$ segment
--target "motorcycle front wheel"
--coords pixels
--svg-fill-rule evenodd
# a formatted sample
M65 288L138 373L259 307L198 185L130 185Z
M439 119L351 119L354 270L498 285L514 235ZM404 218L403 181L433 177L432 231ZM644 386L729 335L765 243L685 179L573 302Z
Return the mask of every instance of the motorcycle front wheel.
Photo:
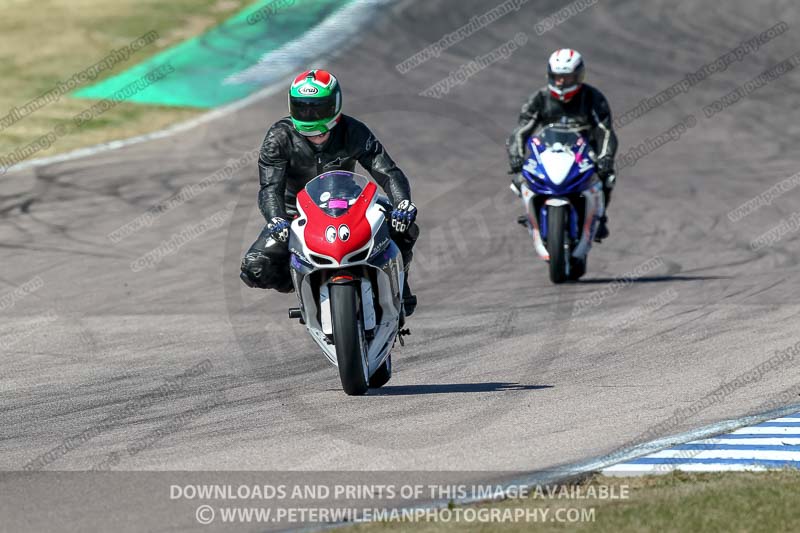
M331 316L333 331L333 338L336 351L338 369L342 386L347 395L362 395L366 393L369 387L368 365L367 358L367 345L361 318L360 299L360 292L355 284L334 284L330 286Z
M568 212L566 206L548 206L547 217L547 249L550 257L549 262L549 266L550 278L553 283L558 284L563 283L568 280L569 275L568 270L568 263L570 254L569 247L569 237L567 232Z

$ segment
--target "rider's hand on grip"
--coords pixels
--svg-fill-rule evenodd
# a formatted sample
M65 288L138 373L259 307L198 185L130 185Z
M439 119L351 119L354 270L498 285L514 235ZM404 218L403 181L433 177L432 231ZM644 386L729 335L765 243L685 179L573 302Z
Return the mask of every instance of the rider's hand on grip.
M417 214L417 208L410 200L402 200L397 205L391 214L391 223L394 230L399 233L403 233L407 231L416 218Z
M597 173L604 179L613 174L614 174L614 161L612 157L606 156L597 160L596 165Z

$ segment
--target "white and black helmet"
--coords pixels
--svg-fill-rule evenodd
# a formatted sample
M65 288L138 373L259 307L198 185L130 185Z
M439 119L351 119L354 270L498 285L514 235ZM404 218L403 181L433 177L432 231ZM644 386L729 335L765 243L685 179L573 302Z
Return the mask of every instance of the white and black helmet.
M580 91L584 80L585 73L584 62L580 53L572 49L559 49L550 56L548 63L548 87L550 92L553 97L561 101L568 102Z

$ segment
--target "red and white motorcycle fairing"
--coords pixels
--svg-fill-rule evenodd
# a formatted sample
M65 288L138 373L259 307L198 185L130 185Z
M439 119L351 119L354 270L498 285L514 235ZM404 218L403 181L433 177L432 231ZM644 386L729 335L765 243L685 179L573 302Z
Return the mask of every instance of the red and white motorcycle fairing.
M401 253L388 234L387 210L392 207L387 198L379 195L377 186L363 176L343 171L335 171L320 175L309 183L297 196L298 217L291 224L289 247L292 254L291 269L294 286L301 308L289 314L305 322L307 329L330 363L338 366L342 357L361 357L363 365L364 379L372 386L381 386L372 379L378 370L386 381L391 374L390 352L398 335L402 310L401 294L405 273ZM352 310L359 338L355 345L357 354L337 354L337 347L345 334L335 332L331 298L332 285L357 286L356 308ZM357 385L355 394L364 394L363 386ZM351 394L345 381L345 376L341 376L344 388Z

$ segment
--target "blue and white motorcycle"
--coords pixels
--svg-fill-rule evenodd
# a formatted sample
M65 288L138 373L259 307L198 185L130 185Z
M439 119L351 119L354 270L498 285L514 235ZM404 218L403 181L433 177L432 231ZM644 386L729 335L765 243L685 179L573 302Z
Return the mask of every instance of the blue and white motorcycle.
M555 284L578 279L585 274L588 256L600 219L605 214L605 203L601 182L595 171L594 154L582 129L577 127L558 124L550 124L528 140L530 155L523 168L519 188L513 183L511 189L522 198L527 213L518 220L528 228L533 240L534 248L538 256L549 263L550 279Z

